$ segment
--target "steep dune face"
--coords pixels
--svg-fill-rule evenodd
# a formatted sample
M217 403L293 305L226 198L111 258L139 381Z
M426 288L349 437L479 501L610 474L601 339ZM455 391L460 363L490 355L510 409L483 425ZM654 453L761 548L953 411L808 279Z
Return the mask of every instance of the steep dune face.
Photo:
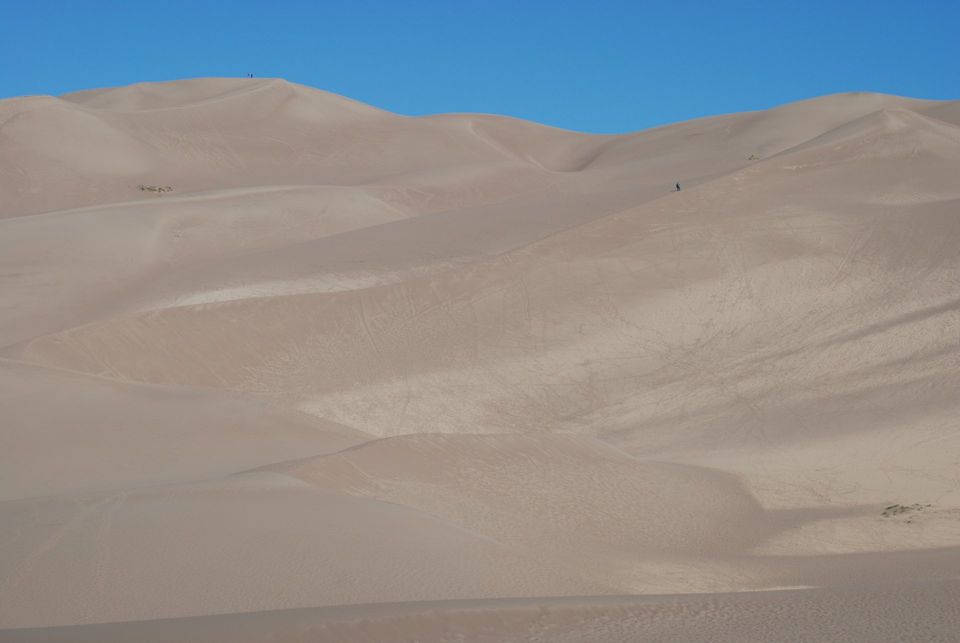
M496 116L459 115L407 118L278 80L201 79L0 102L0 446L0 528L0 627L31 627L392 601L754 590L774 587L956 578L960 515L957 454L960 231L960 127L956 104L870 94L828 96L761 112L714 117L623 136L589 136ZM140 191L139 186L172 186L172 192Z

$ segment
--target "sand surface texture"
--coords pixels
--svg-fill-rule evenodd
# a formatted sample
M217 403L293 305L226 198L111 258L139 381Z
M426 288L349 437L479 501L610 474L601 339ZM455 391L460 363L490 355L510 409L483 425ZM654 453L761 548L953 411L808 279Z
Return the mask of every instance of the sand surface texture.
M863 93L827 96L763 111L707 118L627 135L586 135L488 114L404 117L279 79L200 79L0 101L0 641L743 641L960 640L960 104Z

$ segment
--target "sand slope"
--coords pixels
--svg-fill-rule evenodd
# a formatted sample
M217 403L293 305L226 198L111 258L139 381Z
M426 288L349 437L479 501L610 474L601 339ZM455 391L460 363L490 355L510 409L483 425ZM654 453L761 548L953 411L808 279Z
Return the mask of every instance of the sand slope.
M0 641L87 642L140 641L147 643L175 640L253 642L268 640L283 643L290 641L435 642L473 641L515 643L531 641L608 641L617 643L686 641L700 643L758 641L864 641L898 643L904 640L920 640L935 643L956 641L960 622L955 608L958 592L956 582L934 582L921 584L881 586L867 590L849 588L652 597L579 597L544 599L517 599L371 605L268 612L58 628L0 631Z
M591 136L485 114L405 118L311 88L271 79L199 79L0 101L0 625L2 632L10 640L232 639L240 627L247 639L374 640L388 630L399 640L638 640L850 640L950 640L960 563L960 459L958 342L960 338L960 104L869 94L825 96L761 112L718 116L621 136ZM923 620L890 609L898 600L922 609ZM743 592L812 585L809 592ZM149 625L81 625L150 619ZM461 605L423 601L498 599Z

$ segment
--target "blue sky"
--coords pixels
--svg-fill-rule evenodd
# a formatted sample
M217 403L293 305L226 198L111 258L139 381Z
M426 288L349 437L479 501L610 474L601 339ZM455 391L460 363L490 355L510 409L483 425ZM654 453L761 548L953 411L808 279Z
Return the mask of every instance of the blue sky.
M850 91L877 91L926 98L960 98L960 0L863 0L668 1L417 0L269 1L155 0L0 0L0 97L61 93L81 89L200 76L280 77L339 93L403 114L462 111L507 114L566 128L597 132L624 132L706 115L762 108L822 94Z

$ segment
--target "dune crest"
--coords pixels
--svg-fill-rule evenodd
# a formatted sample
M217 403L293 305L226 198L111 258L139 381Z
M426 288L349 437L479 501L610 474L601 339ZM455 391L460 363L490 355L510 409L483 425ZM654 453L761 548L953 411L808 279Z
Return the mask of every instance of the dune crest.
M0 640L294 640L308 630L315 640L482 640L678 640L794 640L804 630L821 639L951 640L960 563L960 487L957 483L960 226L960 103L861 93L820 97L764 111L711 117L624 135L588 135L493 115L451 114L410 118L279 79L204 78L0 101ZM894 619L905 604L923 612L924 624Z

